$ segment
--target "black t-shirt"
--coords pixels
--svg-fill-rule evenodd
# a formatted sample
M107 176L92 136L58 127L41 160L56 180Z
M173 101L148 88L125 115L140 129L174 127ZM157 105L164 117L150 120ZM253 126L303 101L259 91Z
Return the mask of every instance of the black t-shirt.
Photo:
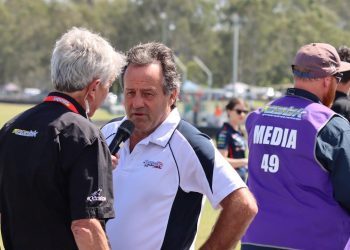
M71 229L71 222L78 219L95 218L103 221L114 217L112 179L112 167L110 153L101 133L98 128L87 119L83 109L75 100L61 93L50 93L51 100L55 96L60 98L61 102L54 101L44 102L26 111L6 124L0 132L0 201L1 223L4 245L7 250L16 249L77 249ZM71 111L75 108L75 112Z

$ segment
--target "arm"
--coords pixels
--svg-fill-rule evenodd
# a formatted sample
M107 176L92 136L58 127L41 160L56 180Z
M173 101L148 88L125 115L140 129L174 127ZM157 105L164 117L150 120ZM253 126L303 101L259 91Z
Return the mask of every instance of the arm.
M335 200L346 210L350 213L350 181L349 183L350 175L350 153L349 149L350 139L350 127L348 123L345 119L338 117L333 117L330 121L320 132L317 138L316 151L316 156L318 160L322 165L325 168L330 172L330 176L333 187L333 192Z
M235 159L227 157L227 151L229 150L225 149L218 149L219 151L225 158L230 164L233 168L237 168L245 166L249 165L248 164L248 159L246 158Z
M71 229L73 233L75 240L79 250L106 250L110 249L108 245L108 241L105 233L100 223L97 219L82 219L78 220L74 220L71 225Z
M112 185L112 176L111 156L107 146L98 138L99 134L96 135L87 135L83 141L78 144L69 147L70 138L61 137L60 141L63 149L61 155L62 162L69 172L68 180L69 182L69 201L67 205L70 210L70 218L72 218L71 229L76 243L79 249L84 250L105 250L109 249L106 235L99 220L105 220L114 217ZM72 157L75 164L67 164L72 162ZM91 137L96 137L96 139L91 139ZM92 197L97 198L99 199L92 199Z
M347 140L347 144L342 147L343 150L339 150L337 157L334 162L333 169L331 173L331 179L334 191L334 197L337 202L350 214L350 181L349 183L350 177L350 157L349 150L345 149L349 147L350 140ZM350 133L348 133L348 138L350 138Z
M203 250L213 250L217 249L223 250L230 249L234 246L236 246L257 213L258 210L256 202L253 196L247 188L241 188L231 193L221 201L222 210L210 236L204 244L200 249Z

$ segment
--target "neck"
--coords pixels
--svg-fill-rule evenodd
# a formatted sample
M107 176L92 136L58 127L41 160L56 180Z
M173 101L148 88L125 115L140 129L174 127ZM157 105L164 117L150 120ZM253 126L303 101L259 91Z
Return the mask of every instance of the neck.
M295 80L295 82L294 87L297 88L307 91L313 94L319 98L322 101L324 93L324 88L323 83L324 79L298 79L300 80Z
M238 130L238 124L231 122L230 121L230 125L236 130Z
M83 92L81 91L77 91L73 92L61 92L73 98L74 99L86 110L85 100L85 96Z
M137 133L137 131L134 131L130 137L129 144L130 142L129 149L131 153L132 151L137 144L138 143L143 139L147 137L148 135Z

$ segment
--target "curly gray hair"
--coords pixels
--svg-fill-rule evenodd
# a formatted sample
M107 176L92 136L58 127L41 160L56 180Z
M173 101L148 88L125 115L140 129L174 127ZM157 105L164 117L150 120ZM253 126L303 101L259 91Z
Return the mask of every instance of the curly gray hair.
M141 65L147 65L159 61L161 65L164 78L164 94L170 94L174 89L179 90L180 86L180 76L176 69L176 64L174 58L172 50L163 44L155 42L148 43L136 45L127 52L127 63L122 74L122 79L123 79L126 69L130 64ZM122 88L124 88L123 81L122 82Z

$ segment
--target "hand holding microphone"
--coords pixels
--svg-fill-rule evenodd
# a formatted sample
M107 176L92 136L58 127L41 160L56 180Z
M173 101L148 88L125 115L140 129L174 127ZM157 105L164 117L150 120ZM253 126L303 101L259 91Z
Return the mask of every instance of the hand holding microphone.
M115 136L112 141L109 145L109 149L112 155L114 155L119 151L121 143L126 141L131 135L134 129L134 125L130 120L126 120L122 122L117 131Z
M116 169L117 166L119 161L119 155L117 154L113 155L111 155L112 164L112 168L113 170Z

